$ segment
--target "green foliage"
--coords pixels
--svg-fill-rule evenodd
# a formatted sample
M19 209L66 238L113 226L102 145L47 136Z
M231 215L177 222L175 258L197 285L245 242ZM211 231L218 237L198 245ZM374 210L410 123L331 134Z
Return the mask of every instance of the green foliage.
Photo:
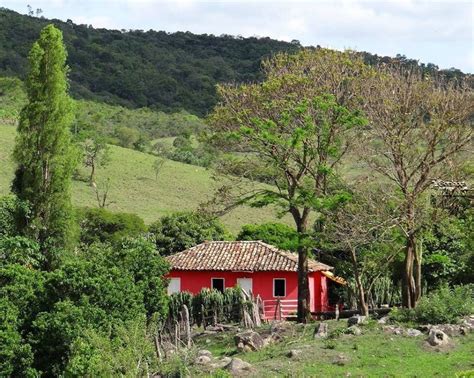
M423 297L422 298L415 309L398 309L391 312L390 315L394 320L405 322L415 322L421 324L431 324L454 323L458 322L460 317L474 313L474 288L472 284L470 285L461 285L451 288L445 285Z
M474 250L474 226L472 211L467 211L463 214L459 214L457 217L451 216L447 217L435 223L426 231L422 234L422 243L421 247L423 251L423 278L426 282L429 290L443 285L447 283L454 284L474 282L474 255L472 251Z
M54 21L55 25L62 30L69 53L68 63L71 67L71 89L76 98L84 98L132 107L141 107L148 106L167 111L174 111L185 109L197 115L205 115L216 103L215 85L219 82L248 81L255 81L261 78L260 60L278 51L297 51L299 45L274 40L267 38L244 38L225 35L218 37L211 35L196 35L189 32L168 33L164 32L131 30L127 31L95 29L87 25L76 25L71 22ZM33 43L33 39L49 21L41 18L28 17L5 9L1 9L0 43L4 48L0 57L0 73L11 75L24 76L27 67L26 56L28 47Z
M33 330L29 338L29 342L35 348L35 365L47 375L60 375L64 370L73 342L83 334L84 330L88 329L92 325L97 326L100 322L104 328L106 325L105 321L106 315L104 311L92 306L85 304L77 305L67 299L66 301L56 302L50 311L39 313L33 324Z
M41 253L39 244L31 239L19 236L0 238L0 265L17 264L37 269L43 266L44 260L44 255Z
M80 237L80 241L85 244L91 244L95 242L104 242L117 243L124 237L134 237L146 233L146 228L143 220L135 214L121 213L113 213L103 208L86 208L78 212L78 219L81 230Z
M266 223L262 224L252 224L244 225L237 236L237 240L260 240L284 250L295 251L297 250L299 242L298 233L292 228L287 225L280 223Z
M45 304L45 299L44 282L47 275L45 273L23 266L16 264L9 264L11 265L0 266L0 297L7 300L16 308L18 325L24 330L28 330L36 314L44 308Z
M168 304L169 306L169 310L168 315L171 320L176 321L180 320L180 315L183 305L186 305L190 313L191 318L193 314L193 296L190 292L184 291L180 291L182 292L174 293L169 296L169 300ZM191 321L192 323L192 318Z
M67 376L109 377L116 376L146 376L151 370L156 369L156 359L154 355L155 351L153 346L152 339L148 332L146 322L142 316L135 320L114 326L111 335L91 329L86 329L81 336L74 341L71 350L71 355L65 370Z
M147 239L143 238L127 238L123 239L119 248L116 247L109 250L111 253L107 256L107 260L113 260L120 269L129 273L138 287L142 291L145 309L148 316L154 315L158 315L163 319L167 314L168 309L166 289L167 283L164 277L169 271L169 265L156 249L153 241Z
M166 316L168 308L164 276L168 271L168 265L155 251L154 244L143 239L126 239L113 248L108 245L94 244L72 256L58 269L48 274L44 286L43 309L34 317L28 342L32 345L35 355L35 367L49 374L58 375L64 371L72 353L74 360L68 368L71 372L80 369L99 369L96 359L102 352L110 358L112 351L120 352L113 361L106 361L113 366L122 362L125 364L128 358L134 358L136 350L128 349L127 344L134 344L130 348L139 347L138 335L143 338L145 327L137 330L138 319L150 318L152 314L162 319ZM130 334L128 342L125 328L135 334ZM103 367L108 369L109 364Z
M20 230L22 225L22 221L28 217L29 211L28 205L26 202L18 200L15 196L10 195L8 196L0 197L0 237L10 236L14 236L18 234Z
M226 240L229 236L223 225L218 220L207 215L193 212L179 212L162 218L149 226L149 231L154 237L158 251L163 255L168 255L179 252L205 241L220 240Z
M21 108L26 102L26 96L24 87L23 83L20 79L12 77L0 77L0 120L4 122L11 122L19 117Z
M31 212L26 223L25 232L39 242L42 248L50 248L68 246L71 242L73 224L70 191L71 178L76 161L76 152L71 143L69 130L73 117L71 101L67 93L67 80L66 51L64 47L61 32L52 25L48 25L42 30L38 41L34 43L29 56L30 70L27 82L28 102L21 113L14 156L18 165L13 186L18 198L29 203Z
M5 298L0 298L0 376L12 376L33 377L37 376L35 370L31 367L33 362L33 357L30 345L24 342L18 328L18 311L12 303Z

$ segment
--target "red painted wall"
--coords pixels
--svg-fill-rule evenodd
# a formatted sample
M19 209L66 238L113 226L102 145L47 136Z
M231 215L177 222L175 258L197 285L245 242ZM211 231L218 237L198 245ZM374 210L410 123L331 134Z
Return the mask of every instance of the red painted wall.
M253 290L253 295L259 295L264 300L271 300L276 298L273 295L273 278L282 278L286 279L286 295L283 299L297 299L297 272L281 272L277 271L248 273L244 272L200 271L186 271L172 270L168 276L169 278L178 277L182 280L180 290L190 292L194 294L198 293L202 288L211 287L211 278L224 278L224 283L226 288L236 286L238 278L252 278ZM313 287L309 289L312 296L312 311L324 311L327 307L327 290L326 277L319 272L309 273L313 280Z

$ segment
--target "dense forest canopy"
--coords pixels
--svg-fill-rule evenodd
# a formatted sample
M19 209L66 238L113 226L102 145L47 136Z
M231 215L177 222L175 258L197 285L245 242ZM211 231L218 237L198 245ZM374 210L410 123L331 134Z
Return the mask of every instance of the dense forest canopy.
M101 101L131 107L150 107L169 112L184 110L200 116L207 114L217 102L216 84L224 82L253 82L262 80L261 60L279 52L295 52L302 47L297 40L292 43L257 37L245 38L226 35L198 35L188 32L168 33L164 31L118 30L96 29L89 25L77 25L70 21L53 20L54 24L63 32L70 69L71 90L73 97ZM17 76L23 79L28 69L27 54L39 32L50 20L20 14L0 7L0 75ZM372 64L390 61L390 57L381 57L367 53L362 53L366 62ZM395 59L410 65L418 65L417 61L399 55ZM458 69L442 71L448 76L464 75ZM438 67L433 64L421 65L424 70L437 71Z

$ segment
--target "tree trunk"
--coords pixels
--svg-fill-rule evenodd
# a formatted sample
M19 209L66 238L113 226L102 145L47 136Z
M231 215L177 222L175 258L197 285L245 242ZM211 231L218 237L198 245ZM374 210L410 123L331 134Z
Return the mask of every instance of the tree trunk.
M422 274L421 270L422 258L422 250L421 245L420 243L420 248L416 248L414 256L415 272L415 307L421 297L422 287L421 280Z
M414 308L416 304L416 287L414 275L414 265L416 250L416 245L415 236L411 233L406 240L405 262L404 266L403 277L402 299L402 303L403 307L408 308Z
M89 180L90 186L94 182L95 176L95 165L93 162L91 165L91 172Z
M368 307L365 298L365 291L361 279L358 268L357 258L355 250L351 246L350 250L351 254L351 259L353 267L355 280L358 294L358 309L361 315L369 316Z
M304 236L306 229L306 225L303 224L298 227L300 242L298 248L298 315L297 313L298 322L303 323L307 323L310 318L310 296L308 274L308 248L304 244Z

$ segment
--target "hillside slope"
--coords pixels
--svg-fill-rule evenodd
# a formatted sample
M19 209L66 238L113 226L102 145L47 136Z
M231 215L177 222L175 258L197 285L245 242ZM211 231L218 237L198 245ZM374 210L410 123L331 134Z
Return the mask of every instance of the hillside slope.
M108 208L112 211L119 211L135 213L144 219L146 223L151 223L166 214L176 211L194 210L203 202L210 198L216 185L211 177L211 172L203 168L171 161L167 161L161 173L156 180L152 165L155 158L151 155L116 146L111 146L111 162L105 169L99 168L97 172L97 176L99 187L110 177L110 183L109 198L110 204ZM0 123L0 196L8 194L14 171L14 165L11 158L16 130L14 126ZM254 209L246 207L239 207L223 217L222 221L233 233L237 233L243 224L258 223L275 220L275 213L270 209ZM73 203L77 206L86 206L93 207L97 206L97 201L93 190L86 181L75 181L73 183ZM83 175L87 176L87 171L81 171ZM291 221L286 217L287 222Z
M27 71L27 54L42 27L49 23L53 23L62 30L68 53L72 94L77 98L88 99L133 107L151 107L169 112L183 109L200 116L209 112L217 101L215 87L218 82L250 82L262 79L261 60L278 52L295 52L302 47L297 41L291 43L265 38L246 38L229 36L199 35L188 32L168 33L164 31L118 30L95 29L89 25L77 25L70 21L51 20L24 15L0 7L0 75L18 76L23 79ZM439 71L435 64L420 64L415 60L398 55L394 58L379 56L365 52L360 52L368 64L385 63L395 61L411 66L419 66L425 71L442 74L448 77L465 75L460 71L455 69Z
M27 71L26 57L32 44L37 38L42 27L51 22L62 30L68 53L68 63L71 68L71 87L73 95L77 98L98 100L135 107L150 106L161 110L172 111L184 109L198 115L203 115L211 109L216 101L215 85L219 82L238 81L255 81L261 78L260 65L261 59L280 51L295 52L300 45L264 38L235 38L230 36L197 35L187 32L168 33L163 31L124 31L101 29L95 29L90 26L23 15L0 7L0 74L18 76L23 78Z

